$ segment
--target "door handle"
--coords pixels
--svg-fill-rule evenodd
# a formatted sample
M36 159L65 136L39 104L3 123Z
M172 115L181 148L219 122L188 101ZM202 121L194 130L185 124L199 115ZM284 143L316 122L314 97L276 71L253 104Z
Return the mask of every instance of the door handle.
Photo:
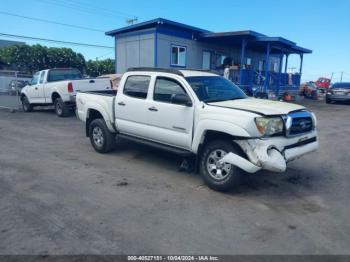
M153 106L153 107L148 108L149 111L158 111L158 109Z
M35 87L35 90L38 90L38 87Z
M127 105L122 101L117 103L119 104L117 105L123 106Z

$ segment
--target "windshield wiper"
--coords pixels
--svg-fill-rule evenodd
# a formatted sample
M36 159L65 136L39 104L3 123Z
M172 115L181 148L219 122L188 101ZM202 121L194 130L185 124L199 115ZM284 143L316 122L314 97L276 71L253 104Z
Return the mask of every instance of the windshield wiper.
M243 99L246 97L234 97L236 98L222 99L213 99L205 100L203 101L207 103L216 102L228 101L233 100Z

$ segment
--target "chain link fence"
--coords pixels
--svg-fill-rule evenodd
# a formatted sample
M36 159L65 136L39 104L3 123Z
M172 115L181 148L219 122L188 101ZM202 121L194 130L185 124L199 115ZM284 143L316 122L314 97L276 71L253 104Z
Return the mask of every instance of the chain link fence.
M29 83L31 79L31 75L26 74L16 71L0 70L0 108L4 108L16 110L20 109L21 107L20 95L21 89Z

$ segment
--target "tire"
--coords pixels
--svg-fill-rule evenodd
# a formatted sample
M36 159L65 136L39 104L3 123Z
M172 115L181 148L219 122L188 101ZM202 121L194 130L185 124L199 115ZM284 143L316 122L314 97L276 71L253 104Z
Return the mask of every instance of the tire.
M220 159L227 153L232 152L237 154L242 155L241 150L231 142L226 140L215 140L208 143L204 148L200 157L200 173L205 183L212 189L218 191L226 191L231 189L239 185L242 170L237 167L230 164L223 164L220 172L218 174L217 164L216 166L214 157L218 158L216 160ZM219 178L221 173L222 178ZM212 170L210 166L214 167Z
M31 104L30 103L27 97L25 96L23 96L21 100L22 102L22 107L24 112L32 112L33 110L33 105Z
M89 133L90 141L95 150L100 153L107 153L111 151L115 148L116 143L115 138L116 140L115 134L111 133L106 125L105 121L102 119L95 119L90 123L89 128Z
M56 114L60 117L67 117L70 113L70 108L65 105L65 104L61 98L57 98L54 102L55 110Z
M332 102L332 100L326 97L326 102L327 104L331 104Z

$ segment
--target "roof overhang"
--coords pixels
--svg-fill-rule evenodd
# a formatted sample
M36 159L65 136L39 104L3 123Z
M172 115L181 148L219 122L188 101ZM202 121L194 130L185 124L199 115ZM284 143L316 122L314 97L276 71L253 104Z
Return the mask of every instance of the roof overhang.
M250 30L223 32L214 33L210 31L169 20L162 18L157 18L148 21L106 32L105 35L114 36L121 35L136 31L155 28L160 32L167 33L174 33L173 31L185 37L211 43L218 43L224 45L236 45L241 43L244 39L250 48L261 51L265 49L266 50L267 43L270 43L271 49L271 53L281 53L290 54L295 53L300 54L313 52L310 50L299 46L294 42L282 37L272 37Z
M287 39L280 37L270 37L260 33L254 31L248 30L243 31L226 32L214 33L210 32L200 34L199 40L210 42L214 42L224 44L234 44L241 43L243 39L247 42L250 47L257 50L261 50L265 48L267 43L271 43L272 53L277 53L282 51L289 54L294 53L302 54L303 53L312 53L312 51L310 50L296 45L296 43Z
M153 28L162 25L167 25L172 27L179 28L183 30L187 30L192 31L198 33L206 33L210 32L210 31L180 23L162 18L157 18L152 20L151 20L132 25L118 29L106 32L105 34L110 36L114 36L138 30Z

